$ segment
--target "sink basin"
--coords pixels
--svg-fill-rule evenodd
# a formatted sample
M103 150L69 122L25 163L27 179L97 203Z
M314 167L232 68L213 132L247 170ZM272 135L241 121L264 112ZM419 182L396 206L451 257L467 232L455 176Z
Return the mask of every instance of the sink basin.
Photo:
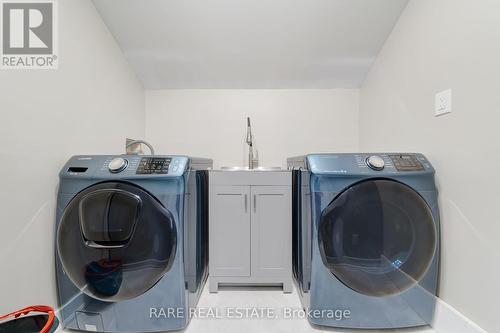
M253 169L249 169L248 167L236 166L224 166L220 168L222 169L220 170L227 171L277 171L282 170L281 167L268 167L260 166Z

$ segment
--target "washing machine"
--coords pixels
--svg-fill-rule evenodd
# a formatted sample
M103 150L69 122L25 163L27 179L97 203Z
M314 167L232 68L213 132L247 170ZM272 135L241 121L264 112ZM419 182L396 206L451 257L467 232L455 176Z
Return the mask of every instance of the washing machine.
M439 265L439 212L433 166L424 155L411 153L345 154L314 154L288 159L288 166L293 172L293 275L302 304L311 323L317 325L347 328L387 329L420 326L431 324L435 307Z
M55 249L57 285L61 320L64 328L91 332L158 332L182 329L189 323L189 311L195 307L208 274L208 171L212 166L212 160L180 156L157 156L122 155L118 156L74 156L65 165L59 175L60 179L57 203Z

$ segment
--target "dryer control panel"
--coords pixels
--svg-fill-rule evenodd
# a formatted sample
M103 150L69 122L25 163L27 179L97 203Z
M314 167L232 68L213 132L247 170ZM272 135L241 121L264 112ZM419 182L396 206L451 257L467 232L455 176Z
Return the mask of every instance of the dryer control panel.
M404 173L406 174L428 172L434 172L434 170L429 162L424 155L416 153L337 153L335 154L313 154L307 156L308 166L312 173L318 174L341 175L351 175L356 174L380 176L385 176Z

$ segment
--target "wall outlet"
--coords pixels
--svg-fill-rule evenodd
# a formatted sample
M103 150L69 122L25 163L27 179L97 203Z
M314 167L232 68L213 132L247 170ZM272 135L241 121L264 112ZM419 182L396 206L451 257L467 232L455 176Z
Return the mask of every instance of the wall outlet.
M452 91L453 90L450 89L446 90L436 94L435 99L435 116L438 116L446 114L451 112L452 110Z

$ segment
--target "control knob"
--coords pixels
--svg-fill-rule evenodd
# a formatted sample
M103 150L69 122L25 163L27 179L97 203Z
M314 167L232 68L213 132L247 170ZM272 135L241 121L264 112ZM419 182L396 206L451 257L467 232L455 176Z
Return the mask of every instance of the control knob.
M109 171L112 173L118 173L122 171L127 167L128 163L128 162L126 159L119 157L111 160L108 166Z
M372 169L376 171L380 171L384 169L385 165L383 158L377 155L371 155L373 156L369 156L366 160L366 164Z

